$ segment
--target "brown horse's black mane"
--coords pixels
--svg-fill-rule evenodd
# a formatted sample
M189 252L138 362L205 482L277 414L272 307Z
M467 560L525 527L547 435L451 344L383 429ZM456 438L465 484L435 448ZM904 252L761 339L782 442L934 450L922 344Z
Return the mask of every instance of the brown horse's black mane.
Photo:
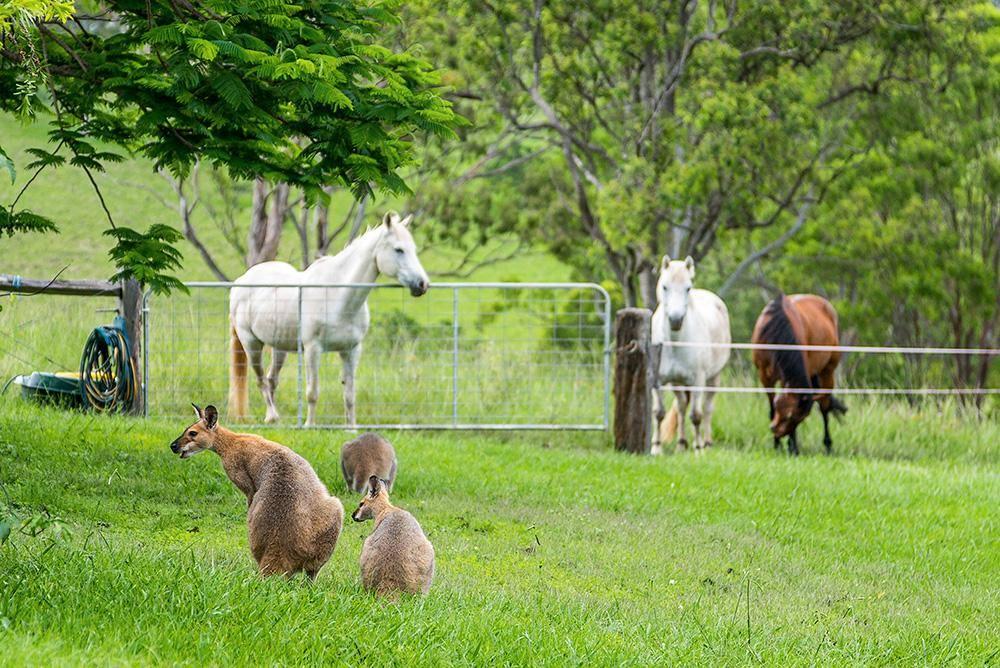
M779 345L783 344L798 345L802 343L797 339L791 322L784 308L784 295L779 295L765 308L766 321L760 331L760 338L762 343ZM813 388L808 375L803 351L798 350L771 350L770 354L784 387L791 388Z

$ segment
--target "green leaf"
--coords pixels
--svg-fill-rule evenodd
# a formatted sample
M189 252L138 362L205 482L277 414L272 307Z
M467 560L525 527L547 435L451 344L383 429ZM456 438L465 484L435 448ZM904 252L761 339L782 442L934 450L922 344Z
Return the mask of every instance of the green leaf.
M13 161L5 151L1 145L0 148L0 168L6 169L10 176L12 186L16 180L16 169Z

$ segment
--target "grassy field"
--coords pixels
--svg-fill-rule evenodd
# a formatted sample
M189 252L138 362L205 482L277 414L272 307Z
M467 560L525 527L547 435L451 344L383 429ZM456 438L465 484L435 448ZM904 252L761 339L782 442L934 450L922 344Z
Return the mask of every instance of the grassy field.
M803 433L805 455L795 460L770 450L759 411L722 401L715 449L702 456L633 457L613 453L602 435L391 434L401 458L395 501L415 513L437 549L437 576L430 596L387 606L360 590L357 559L370 524L346 526L336 551L316 582L258 579L246 546L244 501L211 452L182 463L167 446L185 424L108 418L33 408L9 397L0 407L0 513L19 518L0 553L0 665L106 664L273 665L297 662L319 665L991 665L1000 657L1000 534L998 530L1000 427L994 422L973 422L951 409L917 414L900 407L854 408L848 421L835 427L836 456L819 456L819 420L812 419ZM349 511L355 507L339 476L339 432L266 432L306 456Z

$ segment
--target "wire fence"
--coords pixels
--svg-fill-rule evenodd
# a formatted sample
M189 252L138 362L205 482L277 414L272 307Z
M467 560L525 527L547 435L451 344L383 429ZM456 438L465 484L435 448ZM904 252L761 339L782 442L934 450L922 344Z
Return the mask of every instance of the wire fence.
M723 383L717 386L670 384L672 390L697 392L708 391L727 394L781 393L818 395L827 394L854 395L899 395L913 397L955 396L960 397L982 397L1000 394L1000 388L959 382L955 379L951 387L915 387L913 369L906 369L909 373L881 373L882 381L893 380L904 384L894 387L876 387L864 384L872 381L871 372L862 367L852 375L851 382L861 381L861 385L845 383L843 363L838 371L838 386L833 389L791 387L766 389L752 383L753 371L749 356L741 356L730 360L727 382L744 377L749 384L733 384ZM765 350L769 351L836 352L846 355L882 356L883 362L877 367L882 372L887 368L898 369L899 365L884 361L888 355L896 361L920 360L919 368L921 380L934 379L941 381L949 375L947 363L963 358L977 358L985 362L980 379L989 385L991 361L1000 355L1000 348L964 348L929 346L816 345L674 341L663 346L659 355L669 355L671 347L692 349L697 348L726 349L737 351ZM926 362L926 358L936 358L939 362L933 366Z
M303 427L308 383L302 352L316 321L338 320L337 310L349 293L367 291L371 318L356 376L357 428L468 429L562 429L605 430L609 425L611 308L609 295L598 285L581 283L438 283L425 295L416 299L397 286L380 284L333 284L306 287L267 285L276 297L258 318L286 324L281 336L289 354L275 391L280 424ZM230 359L229 283L188 283L190 293L146 298L146 413L151 416L188 416L191 403L214 403L225 413ZM344 427L345 415L340 378L341 358L332 351L320 356L317 426ZM251 424L262 423L266 410L253 371L249 371ZM323 340L328 351L338 346L335 332Z

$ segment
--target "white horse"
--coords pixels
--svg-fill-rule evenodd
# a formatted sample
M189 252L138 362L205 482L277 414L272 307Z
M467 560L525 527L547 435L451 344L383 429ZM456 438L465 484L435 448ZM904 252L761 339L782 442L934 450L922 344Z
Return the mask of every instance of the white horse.
M367 299L371 288L301 288L301 324L298 287L234 287L230 294L231 353L229 406L229 418L246 418L248 414L247 359L255 373L267 407L265 422L271 423L279 418L274 397L279 374L288 352L297 352L300 327L306 369L308 410L306 426L315 425L319 385L320 354L335 349L342 358L342 379L347 422L350 427L356 426L354 377L370 320ZM319 285L335 283L373 283L379 274L395 278L415 296L423 295L429 289L429 279L419 260L414 242L408 228L412 215L401 221L396 213L386 213L382 223L355 240L336 256L319 258L302 272L283 262L266 262L253 266L234 283L255 285ZM264 345L272 347L271 367L265 377L262 363Z
M693 259L689 256L683 261L672 261L664 255L657 285L658 305L652 317L651 343L662 345L653 399L653 406L657 427L654 431L652 454L657 455L662 452L662 442L672 440L679 427L678 449L688 446L684 419L688 406L695 433L694 447L696 451L712 444L711 427L714 391L675 391L675 400L664 425L665 414L661 387L665 383L690 386L716 386L730 355L729 347L679 346L675 343L731 343L731 335L728 311L723 301L714 293L704 289L692 289L692 281L695 275Z

